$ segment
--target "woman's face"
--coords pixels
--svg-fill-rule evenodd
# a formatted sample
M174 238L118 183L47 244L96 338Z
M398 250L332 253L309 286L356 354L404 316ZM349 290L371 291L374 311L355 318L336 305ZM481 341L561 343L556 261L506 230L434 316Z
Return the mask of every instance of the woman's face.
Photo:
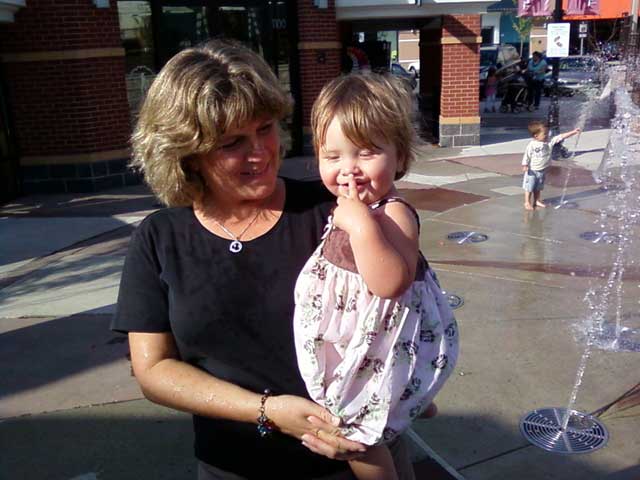
M200 173L206 185L205 201L213 201L220 205L231 205L267 199L274 193L277 180L277 174L280 164L280 140L278 122L273 118L262 118L251 121L244 126L231 129L223 135L218 148L207 154L198 157L194 166Z

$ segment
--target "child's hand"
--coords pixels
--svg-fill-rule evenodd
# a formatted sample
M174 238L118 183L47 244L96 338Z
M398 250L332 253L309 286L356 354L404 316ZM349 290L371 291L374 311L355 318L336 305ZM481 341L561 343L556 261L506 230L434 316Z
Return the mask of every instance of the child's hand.
M574 133L577 134L581 133L582 129L578 127L579 128L575 128L574 131Z
M529 168L528 165L522 165L522 170L523 172L527 172Z
M351 235L362 227L362 221L370 217L371 213L367 205L359 199L357 186L354 176L350 175L348 186L348 192L346 196L337 198L337 206L333 213L333 221L336 226Z

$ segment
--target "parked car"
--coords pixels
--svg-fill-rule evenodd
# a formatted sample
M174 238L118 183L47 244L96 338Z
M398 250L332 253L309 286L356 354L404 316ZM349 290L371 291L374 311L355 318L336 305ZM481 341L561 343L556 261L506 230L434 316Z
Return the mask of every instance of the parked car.
M493 66L497 69L497 76L505 77L517 71L518 65L521 59L517 50L513 45L505 44L500 45L484 46L480 48L480 69L479 73L480 89L480 96L484 98L484 91L485 83L488 73L489 68Z
M562 57L559 62L559 73L558 80L559 94L567 96L571 96L578 92L599 86L601 79L601 70L599 61L593 57L589 56L578 56ZM553 84L551 70L546 75L544 83L544 91L545 95L549 95Z
M408 68L407 68L409 72L410 73L414 74L416 78L419 78L420 72L420 63L421 62L418 61L409 63Z
M403 67L397 63L391 63L391 73L396 76L400 77L408 82L412 89L415 89L417 85L416 75L409 72Z

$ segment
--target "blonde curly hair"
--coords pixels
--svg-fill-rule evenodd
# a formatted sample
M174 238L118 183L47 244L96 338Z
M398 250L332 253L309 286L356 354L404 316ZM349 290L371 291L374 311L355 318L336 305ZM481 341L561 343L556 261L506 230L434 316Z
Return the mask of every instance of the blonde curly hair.
M361 148L375 148L374 139L380 139L396 148L398 164L395 179L400 179L406 174L424 142L420 138L416 126L417 110L414 100L414 95L405 81L388 74L368 73L348 74L334 79L323 87L313 106L311 116L311 125L314 149L318 156L325 141L328 128L334 117L339 119L344 135L355 145Z
M272 70L260 56L242 45L220 40L213 40L199 46L181 51L166 64L154 81L144 101L132 139L132 166L143 172L144 178L160 201L169 206L189 206L203 194L205 186L200 175L189 164L197 156L206 154L218 148L220 139L229 129L244 125L258 118L269 117L281 120L292 111L291 96L282 88Z

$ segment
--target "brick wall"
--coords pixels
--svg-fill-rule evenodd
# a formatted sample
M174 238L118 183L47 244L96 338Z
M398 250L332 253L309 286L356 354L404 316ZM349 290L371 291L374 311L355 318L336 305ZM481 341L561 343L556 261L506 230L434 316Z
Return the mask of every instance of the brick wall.
M92 0L28 0L25 6L17 11L14 23L4 24L0 27L0 51L5 52L26 52L87 48L121 47L117 10L115 0L111 0L112 7L103 9L96 8Z
M10 88L10 97L17 140L21 156L33 156L73 154L120 149L126 147L129 135L129 112L124 81L124 64L121 57L109 58L94 58L75 60L8 63L5 67L5 72Z
M102 166L90 167L98 157L103 164L123 162L122 153L127 148L130 131L129 109L126 94L124 53L121 43L116 1L111 0L109 8L96 8L92 0L30 0L16 14L14 23L0 25L0 53L3 59L3 75L24 179L45 186L48 179L43 172L57 171L55 189L50 182L43 191L71 190L67 183L59 182L64 171L68 181L77 180L75 172L82 172L83 185L89 185L88 180L102 178L101 184L117 185L103 180L110 172ZM33 183L24 191L36 191ZM32 179L29 172L37 172L37 178Z
M465 43L442 43L442 93L440 114L444 117L458 117L477 116L479 111L479 52L480 44L473 41L473 37L480 36L481 28L481 15L457 15L455 16L443 16L442 38L444 42L448 39L456 39Z
M444 15L442 19L442 57L439 140L440 146L453 146L476 145L480 142L479 90L479 64L480 58L479 51L481 43L481 15Z
M329 0L327 9L319 9L313 5L313 0L301 0L297 2L300 44L298 50L299 54L302 106L302 119L303 123L305 151L309 153L309 132L311 107L322 87L326 82L340 74L341 54L339 39L338 24L336 20L335 1Z

